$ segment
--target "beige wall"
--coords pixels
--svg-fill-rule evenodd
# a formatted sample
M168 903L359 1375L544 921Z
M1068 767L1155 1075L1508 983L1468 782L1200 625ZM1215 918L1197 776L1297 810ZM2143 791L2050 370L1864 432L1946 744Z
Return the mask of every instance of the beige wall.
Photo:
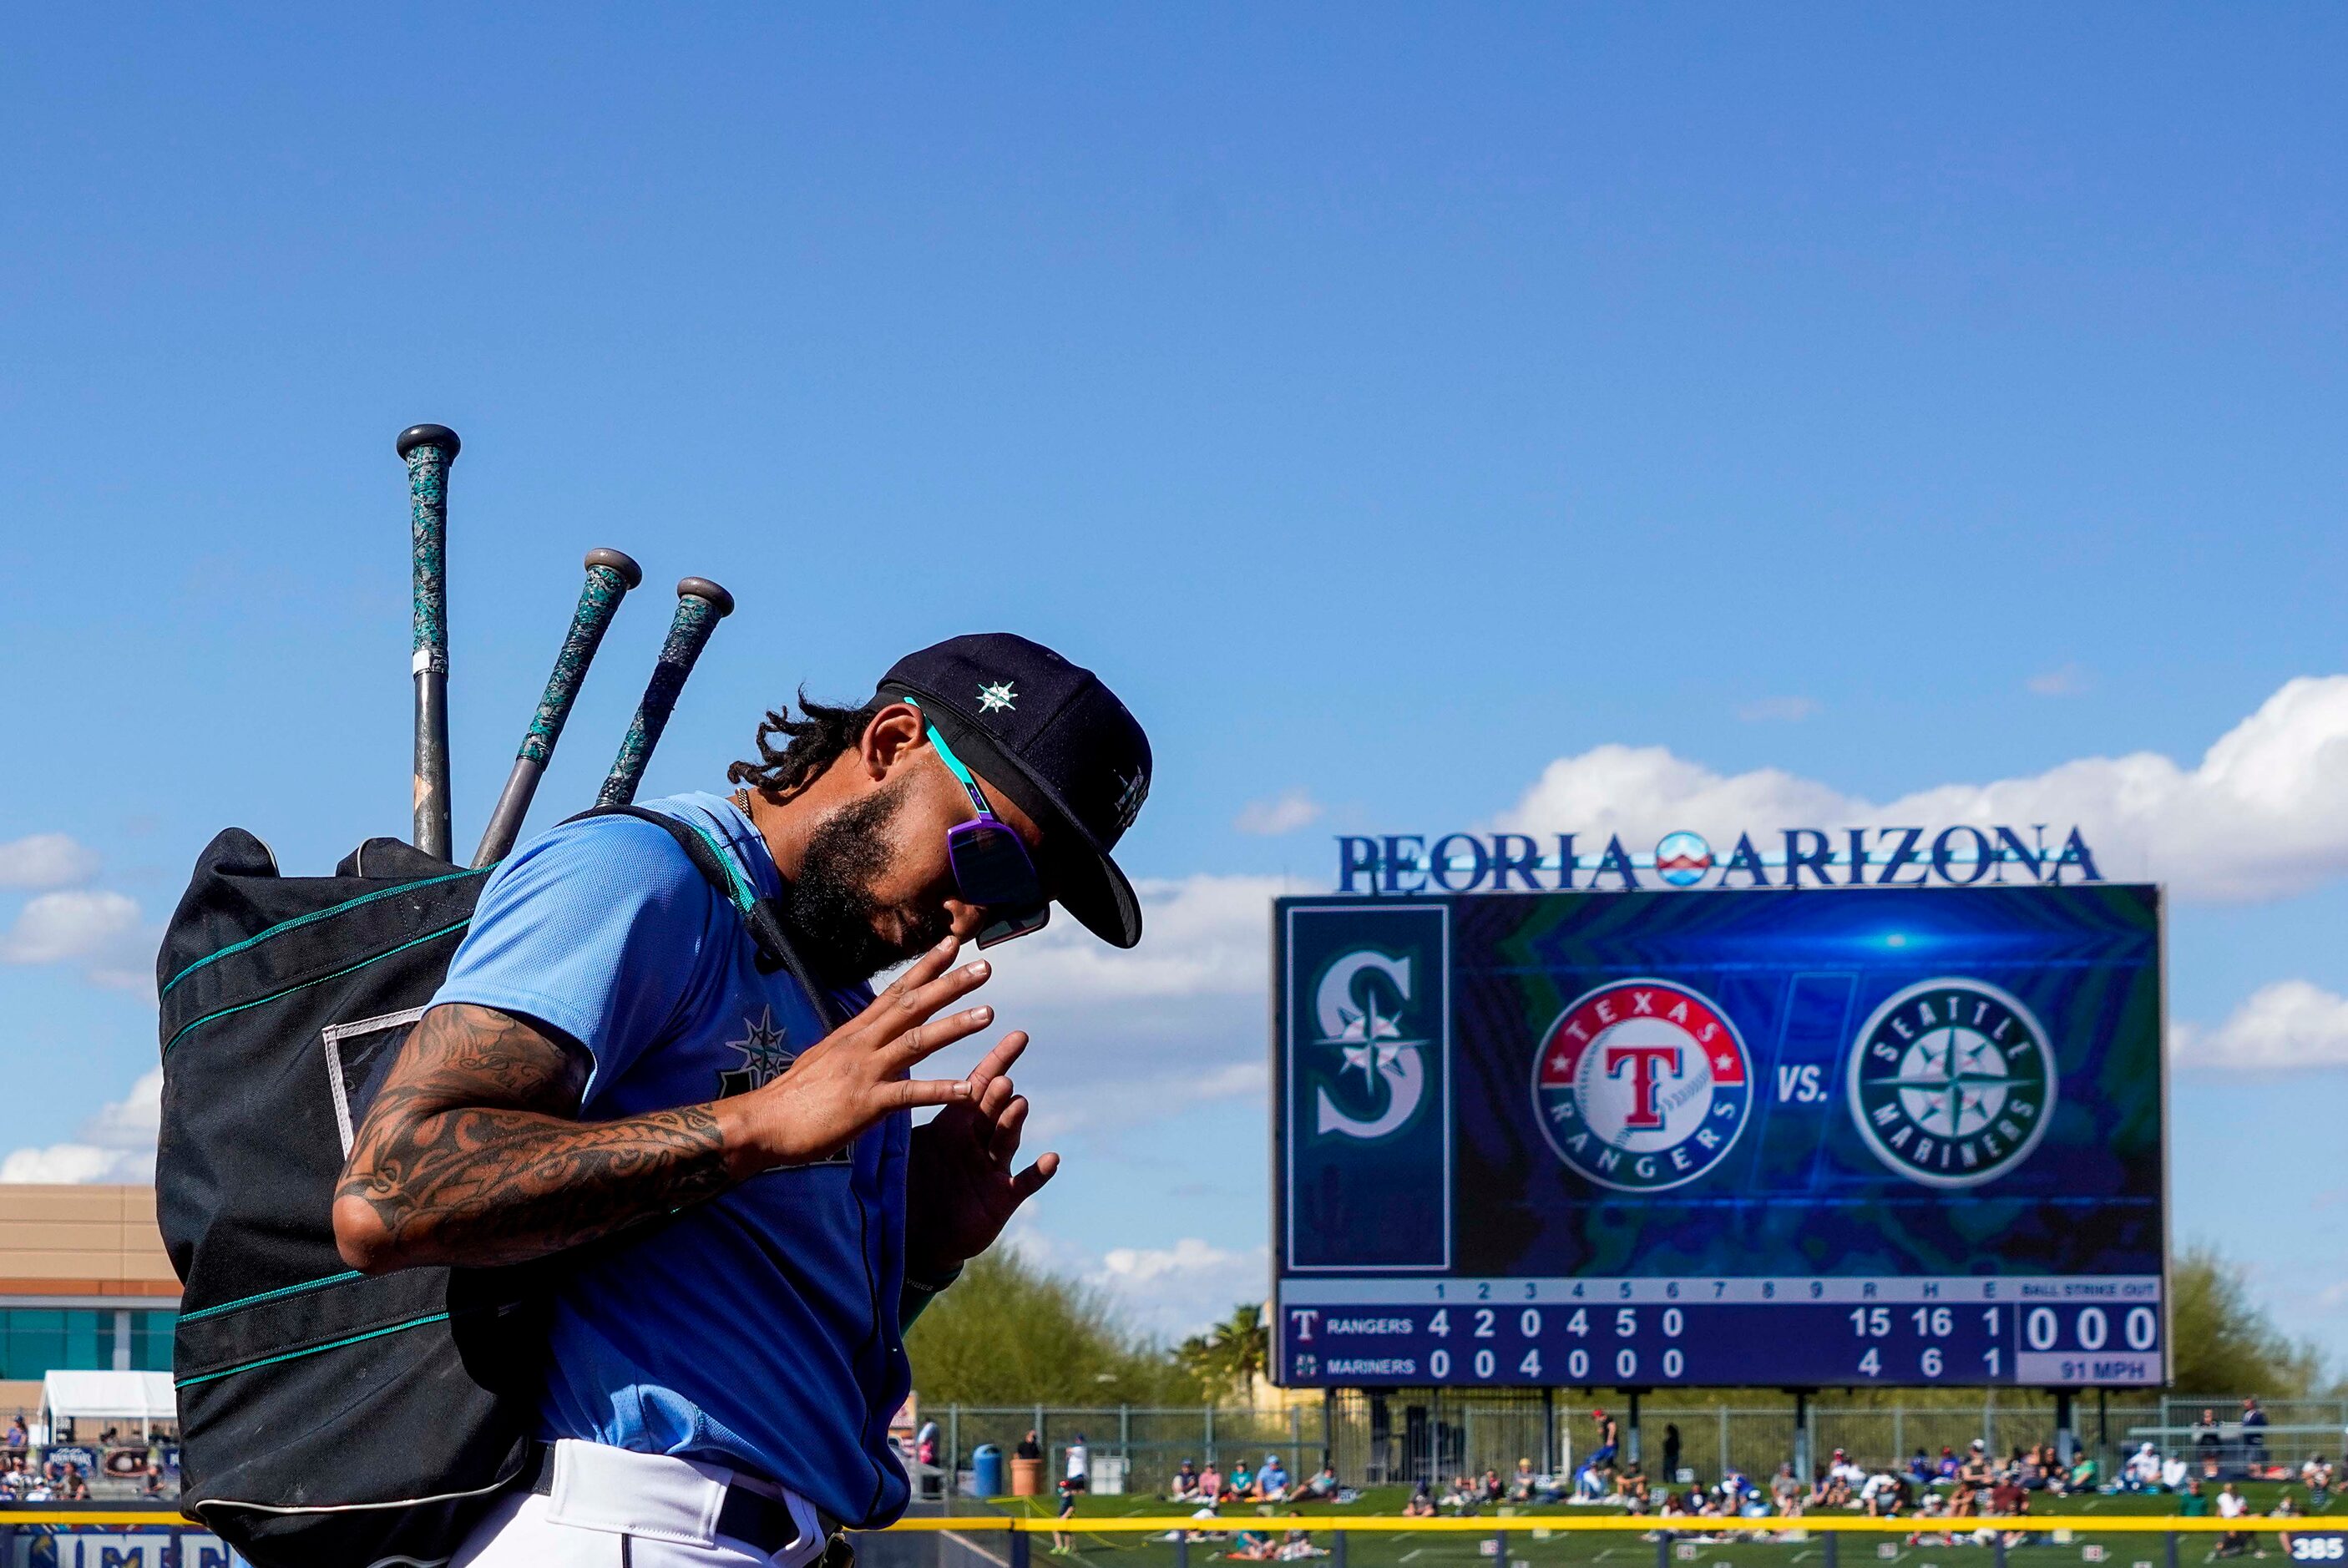
M179 1286L156 1227L154 1190L145 1186L0 1184L0 1295L45 1295L178 1298ZM6 1407L6 1385L0 1383L0 1407Z

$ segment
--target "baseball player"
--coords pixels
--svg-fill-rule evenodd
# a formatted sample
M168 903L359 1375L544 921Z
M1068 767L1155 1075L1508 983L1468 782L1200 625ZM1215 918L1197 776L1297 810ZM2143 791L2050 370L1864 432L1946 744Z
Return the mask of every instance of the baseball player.
M456 1568L810 1563L845 1527L883 1524L903 1510L908 1482L887 1430L911 1384L901 1330L1056 1171L1056 1155L1016 1162L1027 1103L1009 1077L1027 1037L1009 1032L963 1077L934 1077L933 1054L991 1026L992 1008L967 1005L989 971L960 952L1038 929L1056 904L1115 947L1139 941L1140 911L1110 852L1148 795L1151 761L1144 731L1094 674L1025 639L1001 634L958 637L899 660L860 708L800 702L801 718L769 713L732 797L691 793L645 804L703 831L780 921L819 997L785 968L763 973L745 922L660 825L618 816L571 821L528 842L492 873L444 985L401 1051L357 1135L334 1210L337 1241L353 1267L509 1264L558 1253L536 1484L502 1501L454 1558ZM911 965L875 1000L867 978L907 959ZM942 1108L916 1130L911 1110Z

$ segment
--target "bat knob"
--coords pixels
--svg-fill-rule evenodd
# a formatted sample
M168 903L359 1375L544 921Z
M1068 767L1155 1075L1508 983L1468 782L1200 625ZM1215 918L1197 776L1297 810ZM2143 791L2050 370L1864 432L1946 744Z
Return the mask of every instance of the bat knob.
M729 615L735 608L735 602L730 593L716 583L698 577L686 577L678 582L677 592L680 597L699 597L709 602L719 617Z
M439 448L444 462L452 461L458 455L461 446L460 439L452 429L438 424L425 423L412 426L401 432L396 440L396 449L401 458L405 459L416 447L429 445Z
M584 567L591 569L600 566L609 568L619 575L627 589L633 590L640 585L643 579L642 569L633 558L619 550L604 547L598 547L589 551L584 559Z

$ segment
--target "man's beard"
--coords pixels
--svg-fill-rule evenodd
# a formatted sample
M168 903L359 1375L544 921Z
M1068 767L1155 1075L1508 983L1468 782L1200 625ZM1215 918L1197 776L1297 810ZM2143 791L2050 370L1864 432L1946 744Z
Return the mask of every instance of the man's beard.
M903 802L908 781L901 779L830 814L811 833L797 878L785 884L778 911L806 961L821 979L836 985L853 985L912 958L942 940L952 927L946 909L887 911L870 891L895 859L887 830ZM885 912L896 913L901 922L902 938L893 942L879 934L874 920Z

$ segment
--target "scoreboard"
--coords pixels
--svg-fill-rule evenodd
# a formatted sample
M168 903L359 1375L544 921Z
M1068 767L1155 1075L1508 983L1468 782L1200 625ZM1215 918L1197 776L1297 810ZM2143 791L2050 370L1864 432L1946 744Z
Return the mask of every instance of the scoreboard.
M2161 892L2150 885L2096 884L1281 899L1273 910L1274 1376L1287 1386L2161 1385L2168 1370Z

